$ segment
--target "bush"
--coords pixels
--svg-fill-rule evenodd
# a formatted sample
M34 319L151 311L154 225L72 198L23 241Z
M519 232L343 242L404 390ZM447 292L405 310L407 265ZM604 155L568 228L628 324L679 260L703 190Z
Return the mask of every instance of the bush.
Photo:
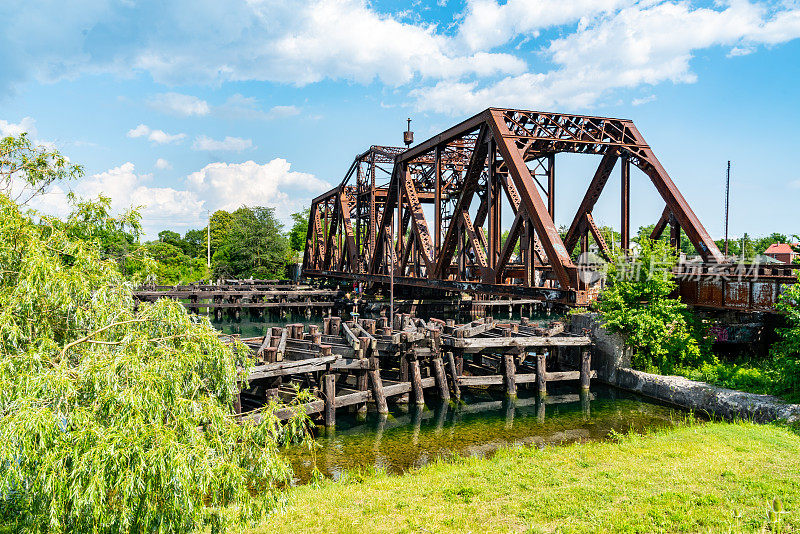
M260 424L237 424L234 412L239 366L248 366L219 337L208 321L188 314L181 305L167 299L135 308L130 285L124 281L114 260L106 257L95 241L82 239L70 221L60 224L46 218L38 225L4 195L0 194L0 517L15 530L37 532L189 532L208 525L214 530L259 518L281 500L281 488L290 482L291 469L278 453L280 443L304 437L305 420L301 415L287 426L279 425L268 408Z
M641 238L638 256L631 258L618 257L608 264L606 276L607 286L598 300L597 306L602 315L605 327L624 336L627 344L635 349L632 364L637 369L653 372L670 373L682 367L699 365L705 360L708 344L702 325L679 299L670 297L677 287L671 272L678 258L667 243Z
M794 399L800 399L800 280L796 284L789 286L782 295L777 306L778 310L784 313L788 324L786 328L779 329L778 333L781 339L774 347L774 354L776 365L780 370L780 377L778 385L778 394Z

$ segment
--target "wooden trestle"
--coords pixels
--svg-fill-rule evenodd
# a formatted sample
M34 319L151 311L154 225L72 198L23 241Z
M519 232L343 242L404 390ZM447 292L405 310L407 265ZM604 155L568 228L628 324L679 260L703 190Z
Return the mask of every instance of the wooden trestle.
M532 384L541 396L547 395L547 382L575 380L586 391L597 372L591 370L591 338L565 333L563 323L553 322L546 328L532 326L523 318L520 322L500 323L488 317L460 325L435 319L427 322L407 314L399 314L390 328L385 318L343 321L338 317L325 318L321 328L317 325L290 324L283 328L273 327L267 336L242 340L256 355L260 363L250 369L247 384L240 393L240 405L243 419L261 419L261 408L275 399L287 405L274 413L283 421L301 410L310 415L319 415L326 426L335 426L336 410L348 407L365 414L368 403L373 403L377 413L388 413L388 399L402 403L425 404L425 389L441 400L460 400L463 387L502 386L509 397L516 397L519 385ZM580 370L560 370L558 352L568 350L580 351ZM314 399L299 406L294 397L298 387L312 392Z

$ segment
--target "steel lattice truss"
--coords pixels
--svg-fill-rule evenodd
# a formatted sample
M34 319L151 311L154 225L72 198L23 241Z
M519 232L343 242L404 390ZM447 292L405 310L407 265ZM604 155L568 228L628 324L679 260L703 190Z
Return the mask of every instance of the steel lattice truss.
M571 256L578 245L585 251L591 234L603 255L609 255L609 247L592 219L592 211L616 164L621 168L621 248L629 248L630 164L640 168L650 179L666 205L652 237L659 237L669 224L674 245L680 242L680 231L685 232L705 262L722 263L723 256L631 120L491 108L409 149L374 146L356 158L339 186L316 198L312 203L303 266L305 274L386 283L392 273L397 284L495 294L518 295L577 304L588 303L596 290L584 280ZM600 162L563 239L554 222L555 198L555 160L558 153L578 153L600 155ZM515 217L507 236L501 231L501 207L505 198ZM425 216L424 204L432 204L432 220ZM513 253L518 242L520 253Z

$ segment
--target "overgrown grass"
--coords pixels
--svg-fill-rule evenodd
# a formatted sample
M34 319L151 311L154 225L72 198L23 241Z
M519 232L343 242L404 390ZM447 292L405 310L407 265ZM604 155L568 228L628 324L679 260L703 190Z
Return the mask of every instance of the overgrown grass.
M360 533L373 532L732 532L775 531L775 525L768 525L768 512L774 498L779 498L786 513L777 514L783 532L800 529L800 437L785 427L744 423L711 423L658 431L646 436L621 436L612 442L590 443L540 449L523 447L503 450L490 459L471 458L433 464L400 477L375 474L291 489L289 507L249 534L292 532Z
M789 402L800 402L800 391L786 389L783 385L782 374L786 370L772 359L739 359L732 361L717 360L705 363L695 368L677 370L676 373L691 379L704 381L714 385L752 393L776 395Z

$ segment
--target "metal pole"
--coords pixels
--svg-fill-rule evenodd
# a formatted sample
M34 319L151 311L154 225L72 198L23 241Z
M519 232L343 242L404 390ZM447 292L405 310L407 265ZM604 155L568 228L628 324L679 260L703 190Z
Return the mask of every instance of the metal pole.
M729 240L728 236L729 216L729 195L730 173L730 159L727 163L726 184L725 213L725 234L724 255L727 256L728 254L728 248Z
M210 268L211 264L210 265L211 252L210 237L210 233L211 215L209 210L206 210L209 216L208 218L207 233L207 267Z

